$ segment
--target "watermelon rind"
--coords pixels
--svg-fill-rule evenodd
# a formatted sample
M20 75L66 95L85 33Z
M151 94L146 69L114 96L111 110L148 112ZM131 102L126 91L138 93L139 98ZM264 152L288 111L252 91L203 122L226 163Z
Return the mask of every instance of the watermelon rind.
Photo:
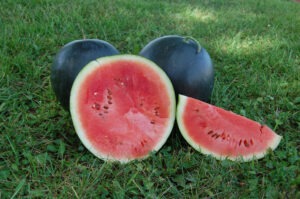
M200 145L189 136L188 133L187 129L183 121L182 117L181 117L183 112L185 111L185 107L187 103L188 97L183 95L179 94L177 107L176 118L179 130L186 141L196 150L205 155L209 155L217 159L222 160L228 159L234 161L242 162L246 162L254 160L263 158L269 151L270 150L275 150L279 144L282 138L282 137L275 133L275 134L274 138L267 143L268 148L267 146L266 150L262 151L258 153L254 153L249 155L239 156L238 157L234 156L235 157L221 155L213 152L206 148Z
M98 39L81 39L72 41L63 46L54 58L51 68L51 72L50 79L53 91L56 97L60 104L65 110L69 110L69 101L71 88L74 80L81 69L91 61L98 58L108 56L119 54L119 51L111 44L106 41Z
M209 102L210 100L214 85L214 66L209 54L203 46L201 46L197 40L189 36L171 35L165 35L151 41L140 51L139 55L151 60L159 66L166 72L173 84L176 94L183 94L204 101Z
M97 157L105 161L113 162L126 163L135 160L142 160L146 158L160 150L167 140L171 133L175 121L176 109L176 102L174 89L170 80L163 70L158 67L155 63L147 59L140 56L134 55L124 54L122 55L116 55L99 58L99 59L92 61L83 68L80 72L76 78L74 82L71 90L70 101L70 111L74 127L77 134L84 146L93 154ZM94 148L92 144L92 141L87 138L85 133L84 128L81 123L80 119L77 114L79 108L77 105L77 96L79 92L79 87L84 81L87 76L92 73L100 67L104 66L109 63L116 61L126 60L143 63L145 67L149 67L158 73L162 80L165 84L167 88L168 94L170 97L171 102L170 107L170 116L166 128L165 132L162 133L163 135L160 140L155 146L152 151L151 150L147 156L136 158L129 158L117 159Z

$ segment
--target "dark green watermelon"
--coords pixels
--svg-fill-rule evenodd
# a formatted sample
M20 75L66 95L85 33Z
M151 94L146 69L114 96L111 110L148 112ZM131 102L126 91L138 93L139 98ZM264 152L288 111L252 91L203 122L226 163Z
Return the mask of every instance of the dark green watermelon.
M90 62L98 58L108 56L119 54L119 52L114 46L107 42L102 40L94 39L85 39L83 40L76 40L69 43L62 47L62 48L55 57L52 65L51 72L51 81L52 87L56 96L58 100L65 109L69 111L69 106L70 92L73 82L80 70Z
M167 74L171 80L175 90L176 94L181 94L208 102L209 102L212 94L214 83L214 69L212 61L207 51L202 47L201 47L197 41L189 37L185 37L174 35L168 35L155 39L148 44L141 50L140 55L151 60L161 67Z

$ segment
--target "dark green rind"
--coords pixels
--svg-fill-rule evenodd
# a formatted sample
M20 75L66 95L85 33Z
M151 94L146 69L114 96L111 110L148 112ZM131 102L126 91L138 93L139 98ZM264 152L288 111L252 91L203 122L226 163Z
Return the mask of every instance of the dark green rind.
M199 44L196 40L190 37L185 37L174 35L168 35L155 39L148 44L141 50L140 55L151 60L161 67L167 74L171 80L175 90L176 94L181 94L208 102L209 102L212 94L214 83L214 69L212 61L206 50L202 47Z
M108 56L119 54L119 52L114 46L107 42L102 40L94 39L86 39L82 40L76 40L69 43L62 47L55 57L51 69L51 81L52 87L57 98L60 103L64 108L64 109L69 110L69 105L70 93L72 85L76 77L82 68L86 66L90 62L98 58Z

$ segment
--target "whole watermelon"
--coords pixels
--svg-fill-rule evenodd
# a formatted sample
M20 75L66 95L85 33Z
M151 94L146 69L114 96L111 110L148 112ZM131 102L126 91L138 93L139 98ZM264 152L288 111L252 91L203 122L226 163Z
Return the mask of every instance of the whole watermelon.
M199 44L196 40L189 37L185 37L176 35L169 35L161 37L155 39L149 43L141 50L140 55L151 60L161 67L167 74L171 80L175 90L176 94L180 94L199 99L203 101L209 102L212 94L214 83L214 69L212 61L207 51L202 47Z
M52 87L57 98L61 105L67 110L69 110L69 106L70 92L73 82L80 71L85 66L90 62L98 58L108 56L119 54L119 52L114 46L107 42L102 40L96 39L86 39L82 40L76 40L69 43L62 47L55 57L51 69L51 81Z

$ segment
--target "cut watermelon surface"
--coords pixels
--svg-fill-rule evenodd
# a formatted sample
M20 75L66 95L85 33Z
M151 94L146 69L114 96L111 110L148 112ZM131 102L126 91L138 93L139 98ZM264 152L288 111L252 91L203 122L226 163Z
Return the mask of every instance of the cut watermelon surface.
M211 155L219 159L228 159L240 161L249 161L253 159L258 159L264 157L269 149L274 150L278 145L281 139L281 137L271 130L268 126L264 125L234 113L201 101L181 95L179 95L179 100L177 108L177 122L181 133L188 143L194 148L204 154Z
M104 160L126 162L137 159L143 159L149 156L150 153L158 151L163 145L171 133L175 118L175 97L172 85L166 74L156 65L147 59L132 55L118 55L114 56L101 58L88 64L79 74L75 80L71 90L70 105L70 110L74 126L78 135L85 147L98 157Z

